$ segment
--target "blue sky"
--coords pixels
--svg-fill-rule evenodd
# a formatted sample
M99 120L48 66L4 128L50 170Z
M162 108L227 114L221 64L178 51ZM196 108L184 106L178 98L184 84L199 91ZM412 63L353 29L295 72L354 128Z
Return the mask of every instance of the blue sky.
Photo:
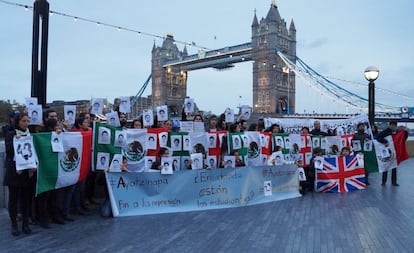
M374 65L380 69L380 75L376 83L377 88L391 90L405 96L391 94L380 90L376 91L376 101L395 106L414 106L414 66L412 62L414 58L414 33L410 31L414 24L411 12L414 8L414 2L410 0L387 1L383 0L345 1L301 0L276 1L280 14L289 24L293 17L297 31L297 55L320 74L357 83L337 82L344 87L366 98L368 92L363 72L367 66ZM112 100L119 96L135 95L151 72L151 51L155 38L102 26L56 15L51 15L49 31L48 88L47 100L73 100L100 97ZM193 1L187 0L165 1L156 0L146 1L73 0L69 1L49 0L51 10L162 36L172 32L176 40L196 43L212 49L249 42L251 37L251 25L255 9L259 20L267 15L271 0L259 0ZM0 99L15 99L20 102L30 95L32 24L33 14L31 10L26 11L21 7L7 5L0 2L0 84L1 90ZM222 71L208 69L188 72L188 94L204 110L220 113L227 107L235 108L239 104L252 105L252 62L235 65L232 70ZM296 112L355 112L326 98L316 99L320 96L297 79ZM33 5L33 1L10 1L21 4ZM197 48L187 48L190 54L197 53ZM163 41L158 40L154 42L158 47ZM149 86L144 94L148 95L151 91ZM179 49L183 50L183 45L178 44Z

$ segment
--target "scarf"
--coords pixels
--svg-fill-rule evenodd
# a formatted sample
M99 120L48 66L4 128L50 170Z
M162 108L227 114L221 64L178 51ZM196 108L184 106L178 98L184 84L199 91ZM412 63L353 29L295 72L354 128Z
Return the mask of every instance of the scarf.
M16 131L16 135L25 136L30 136L30 133L28 128L24 131L20 130L16 128L15 131Z

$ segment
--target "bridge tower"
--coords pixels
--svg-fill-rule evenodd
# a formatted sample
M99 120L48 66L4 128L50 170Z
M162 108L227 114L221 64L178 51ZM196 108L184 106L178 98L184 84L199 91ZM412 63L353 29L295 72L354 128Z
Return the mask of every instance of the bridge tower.
M179 67L173 67L164 68L163 65L168 61L179 59L188 55L186 47L184 47L183 51L180 51L174 41L173 35L169 33L166 38L165 38L161 47L156 46L154 41L152 52L152 106L154 110L156 106L164 105L168 105L169 112L173 117L180 115L182 106L187 92L187 71L182 71L177 68Z
M295 76L294 72L290 71L285 64L275 52L276 47L292 61L296 63L296 31L293 18L288 29L285 20L281 18L275 2L273 0L271 6L267 14L266 18L262 18L259 23L255 12L252 24L252 49L253 71L253 107L256 112L267 113L276 113L280 114L295 113Z

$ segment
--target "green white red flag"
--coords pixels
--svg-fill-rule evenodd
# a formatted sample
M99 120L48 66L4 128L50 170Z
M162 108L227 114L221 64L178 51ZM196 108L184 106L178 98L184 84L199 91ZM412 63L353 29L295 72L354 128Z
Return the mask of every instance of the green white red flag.
M60 133L64 152L52 152L52 132L33 134L33 141L38 158L38 167L37 176L36 195L51 190L61 188L72 185L85 180L90 170L91 161L92 133L91 131L84 132L64 132Z

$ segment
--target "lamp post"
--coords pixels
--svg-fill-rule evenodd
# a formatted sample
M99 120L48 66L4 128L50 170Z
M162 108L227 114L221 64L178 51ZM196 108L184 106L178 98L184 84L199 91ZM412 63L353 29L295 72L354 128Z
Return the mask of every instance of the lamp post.
M38 103L44 106L46 105L47 85L47 65L48 43L49 17L49 3L45 0L37 0L34 2L33 17L33 27L32 50L32 61L31 84L31 97L38 97Z
M374 81L378 78L379 75L379 71L377 67L373 66L370 66L365 69L364 76L369 82L369 86L368 109L368 113L369 123L373 126L375 122L375 85Z
M283 67L282 69L283 73L286 73L287 75L287 84L288 88L287 101L287 113L289 116L290 112L290 75L289 77L290 72L290 68L288 67Z

